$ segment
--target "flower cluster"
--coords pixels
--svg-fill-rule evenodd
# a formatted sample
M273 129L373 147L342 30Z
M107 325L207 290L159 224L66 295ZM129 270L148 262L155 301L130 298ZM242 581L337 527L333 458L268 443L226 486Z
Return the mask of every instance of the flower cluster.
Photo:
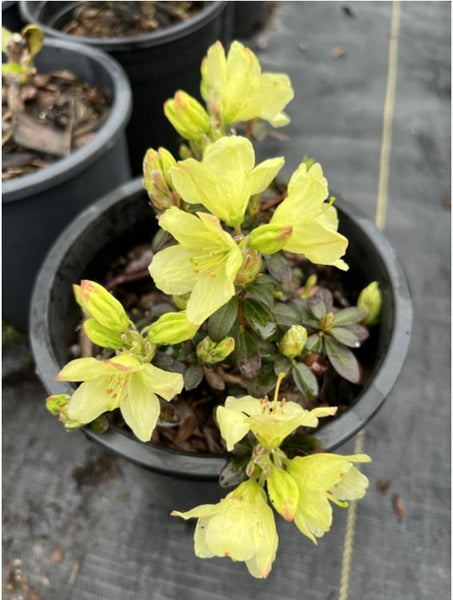
M325 453L289 458L282 448L285 439L301 426L316 427L319 417L334 415L336 408L322 407L307 411L296 403L277 399L278 384L273 401L246 396L241 398L228 397L224 406L217 407L217 419L221 433L229 450L251 431L256 441L246 472L248 477L216 505L202 505L185 512L172 511L173 515L185 519L198 518L194 539L196 555L200 557L226 556L235 561L244 561L250 574L258 578L265 578L269 573L277 551L278 538L274 515L268 503L287 521L293 521L299 530L316 544L316 538L329 531L332 520L332 503L345 507L348 501L364 497L369 481L353 464L371 461L365 453L347 456Z
M170 400L193 396L208 398L226 449L232 456L219 481L238 486L217 505L203 505L176 516L198 519L195 535L195 552L199 557L226 556L245 563L252 576L265 577L269 573L278 545L273 509L314 542L330 528L333 502L341 506L364 495L368 481L353 464L370 460L366 455L344 456L325 453L304 430L317 427L319 417L333 417L336 411L329 392L345 383L352 389L364 383L366 374L354 352L368 339L369 327L378 322L381 300L378 282L371 282L356 298L340 297L340 304L322 280L326 273L349 270L344 258L349 242L340 231L338 215L320 164L311 159L303 160L285 184L279 179L285 158L273 157L257 163L253 143L264 122L277 127L290 122L284 110L294 93L287 75L263 72L253 52L234 41L227 55L219 41L210 48L201 66L201 93L205 106L181 90L165 103L164 112L183 139L179 160L163 147L149 149L144 158L144 185L160 225L152 243L152 259L148 267L154 292L165 300L138 316L126 311L113 292L88 279L73 287L84 316L83 332L96 350L69 362L57 376L57 380L82 383L74 392L48 398L47 406L70 430L91 423L98 431L108 427L107 413L118 410L126 424L142 442L149 442ZM218 391L224 392L225 404L218 404ZM288 401L278 399L280 385ZM267 395L273 388L276 394L271 402Z

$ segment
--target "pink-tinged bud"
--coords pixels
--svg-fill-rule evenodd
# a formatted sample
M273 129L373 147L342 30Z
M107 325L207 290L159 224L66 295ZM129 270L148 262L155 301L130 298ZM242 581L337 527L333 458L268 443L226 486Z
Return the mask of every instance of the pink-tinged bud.
M262 265L262 258L260 253L254 249L243 244L239 246L243 256L243 261L235 279L235 284L244 286L254 281L261 271Z
M277 512L287 521L293 521L297 509L299 498L299 490L296 482L288 472L281 468L273 466L267 474L267 488L270 501Z
M169 151L161 146L157 151L152 148L148 149L143 160L143 185L147 191L152 204L158 211L163 211L174 205L179 206L180 199L179 195L172 186L169 174L169 170L176 165L176 160Z
M79 288L75 288L76 299L79 301L85 313L97 321L103 327L112 331L121 333L129 328L130 321L121 303L109 292L101 285L93 281L87 280L82 280Z
M293 227L290 225L286 226L267 224L258 227L251 232L248 239L250 245L264 254L272 254L282 250L292 235Z
M235 340L231 337L227 337L217 343L212 340L209 336L206 336L197 346L196 350L199 360L206 365L212 365L222 361L233 352L235 345Z
M184 91L178 90L173 99L167 100L164 105L164 113L178 133L184 138L188 140L197 140L207 134L210 128L210 121L208 113L198 101Z

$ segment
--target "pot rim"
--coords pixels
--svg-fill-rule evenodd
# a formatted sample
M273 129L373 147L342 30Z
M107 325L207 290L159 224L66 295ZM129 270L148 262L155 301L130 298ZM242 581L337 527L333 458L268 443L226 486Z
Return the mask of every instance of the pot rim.
M11 202L45 190L80 173L86 166L96 160L97 156L106 152L106 150L114 145L119 134L126 126L132 111L132 93L129 81L125 72L118 62L103 51L71 42L57 39L47 39L44 43L43 49L60 50L68 54L68 68L71 68L71 58L76 59L78 55L82 54L105 71L111 79L112 85L113 104L110 114L91 140L83 146L45 168L33 173L12 179L3 183L2 188L2 203Z
M177 39L187 36L201 28L219 14L228 4L227 0L213 0L188 20L160 29L147 33L137 35L112 38L100 38L81 36L76 36L64 33L42 22L40 18L36 18L34 12L39 10L40 6L46 4L46 1L34 2L30 3L26 0L20 0L19 9L23 19L27 22L37 23L45 33L55 38L64 40L73 39L78 43L97 47L109 52L122 51L140 48L146 48L170 43ZM35 11L29 11L29 4L36 7ZM74 2L64 4L75 5L79 2Z
M394 322L399 326L393 327L385 356L376 367L371 381L359 392L355 404L336 419L326 424L315 434L330 452L349 439L369 421L381 406L395 383L403 365L409 346L412 318L412 307L408 284L401 265L390 243L371 221L357 208L345 200L337 199L336 207L354 221L379 253L391 283L394 308ZM30 327L30 341L38 373L50 394L64 393L68 388L61 382L57 382L53 379L61 367L54 354L46 317L50 309L50 293L60 258L67 256L74 239L85 226L101 218L104 211L120 202L124 198L143 190L141 177L120 186L97 201L88 209L79 214L76 218L59 237L44 261L37 279L31 304ZM141 442L125 432L111 428L101 435L84 426L83 430L89 439L96 441L106 448L146 469L179 478L213 480L217 478L229 455L197 454L173 450Z

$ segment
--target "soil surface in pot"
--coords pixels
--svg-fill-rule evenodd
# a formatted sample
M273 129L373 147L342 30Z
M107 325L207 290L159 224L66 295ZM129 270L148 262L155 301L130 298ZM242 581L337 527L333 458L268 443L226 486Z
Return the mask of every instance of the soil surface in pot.
M86 37L101 38L128 37L143 34L187 20L200 11L208 2L172 1L128 2L118 1L114 2L108 1L91 1L89 2L80 2L70 16L70 20L60 28L67 34Z
M112 104L112 94L107 90L102 90L85 81L80 81L74 73L68 70L60 70L47 73L39 73L32 75L27 83L21 85L18 91L21 107L12 110L9 97L11 84L2 78L2 107L3 111L2 128L2 179L7 180L34 172L52 164L89 142L109 115Z
M175 450L206 453L220 453L225 451L213 415L216 406L223 403L227 395L241 396L252 395L259 398L265 395L249 388L250 380L236 368L221 362L213 368L203 367L199 380L190 391L185 390L170 403L162 401L161 417L150 442ZM147 243L134 246L115 259L101 283L119 299L139 329L146 326L159 315L175 308L169 297L155 288L147 268L153 256L152 245ZM297 402L309 410L317 406L338 406L337 413L333 419L353 405L361 388L365 385L374 366L377 335L377 328L371 327L369 338L354 352L359 363L361 372L360 382L355 384L342 378L320 356L313 354L303 359L319 382L319 397L314 400L301 393L291 377L285 377L280 388L280 398ZM319 286L326 287L332 293L335 307L342 308L355 305L359 289L352 290L345 281L343 273L337 269L313 264L297 257L297 266L305 277L316 274ZM109 352L93 346L79 326L79 338L74 338L69 357L92 356L103 358L110 356ZM152 363L163 369L184 372L185 367L166 352L158 352ZM129 432L119 410L106 414L110 426ZM313 434L315 430L311 428L300 428L299 433ZM321 426L330 419L325 418L320 421ZM187 388L187 373L184 374Z

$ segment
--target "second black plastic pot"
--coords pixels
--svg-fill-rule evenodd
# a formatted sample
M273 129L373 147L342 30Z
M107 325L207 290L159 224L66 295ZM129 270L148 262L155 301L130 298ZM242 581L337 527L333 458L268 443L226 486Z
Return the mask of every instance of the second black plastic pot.
M163 146L175 153L179 144L177 134L164 116L162 104L180 88L195 96L199 96L200 74L200 63L209 46L217 40L221 40L227 46L231 40L233 22L232 7L234 3L216 0L207 4L202 10L187 20L146 34L117 38L93 38L69 35L60 30L69 20L78 1L29 1L23 0L20 4L20 10L24 20L38 24L47 35L64 40L71 40L106 51L122 65L128 76L133 92L133 112L127 130L128 142L133 175L141 174L143 157L147 148Z
M2 192L2 293L3 315L18 328L25 331L28 326L29 305L35 277L47 251L64 228L79 212L107 192L130 178L130 168L125 135L125 130L131 109L131 93L127 78L121 67L108 55L95 49L57 40L47 40L35 61L38 71L43 73L60 69L69 69L81 79L108 90L113 94L113 106L106 121L89 142L66 157L39 171L4 182Z
M72 291L72 284L85 277L102 281L107 265L117 253L133 244L151 240L156 223L140 178L120 187L97 202L74 221L55 243L43 265L34 290L31 314L30 339L38 373L49 394L65 393L68 385L54 380L55 375L69 359L68 349L78 317ZM353 405L339 417L319 429L317 435L330 452L347 441L369 421L386 399L400 372L408 349L412 314L410 297L405 277L394 251L380 231L353 206L343 201L337 201L341 231L350 241L346 259L350 265L346 285L359 290L373 279L379 281L383 296L383 307L379 326L376 332L371 376L367 384L359 393ZM217 501L224 491L215 483L227 457L223 455L204 455L174 451L141 442L123 431L111 428L103 434L96 434L88 426L84 430L89 438L140 467L137 472L141 480L166 508L185 509L200 503Z

